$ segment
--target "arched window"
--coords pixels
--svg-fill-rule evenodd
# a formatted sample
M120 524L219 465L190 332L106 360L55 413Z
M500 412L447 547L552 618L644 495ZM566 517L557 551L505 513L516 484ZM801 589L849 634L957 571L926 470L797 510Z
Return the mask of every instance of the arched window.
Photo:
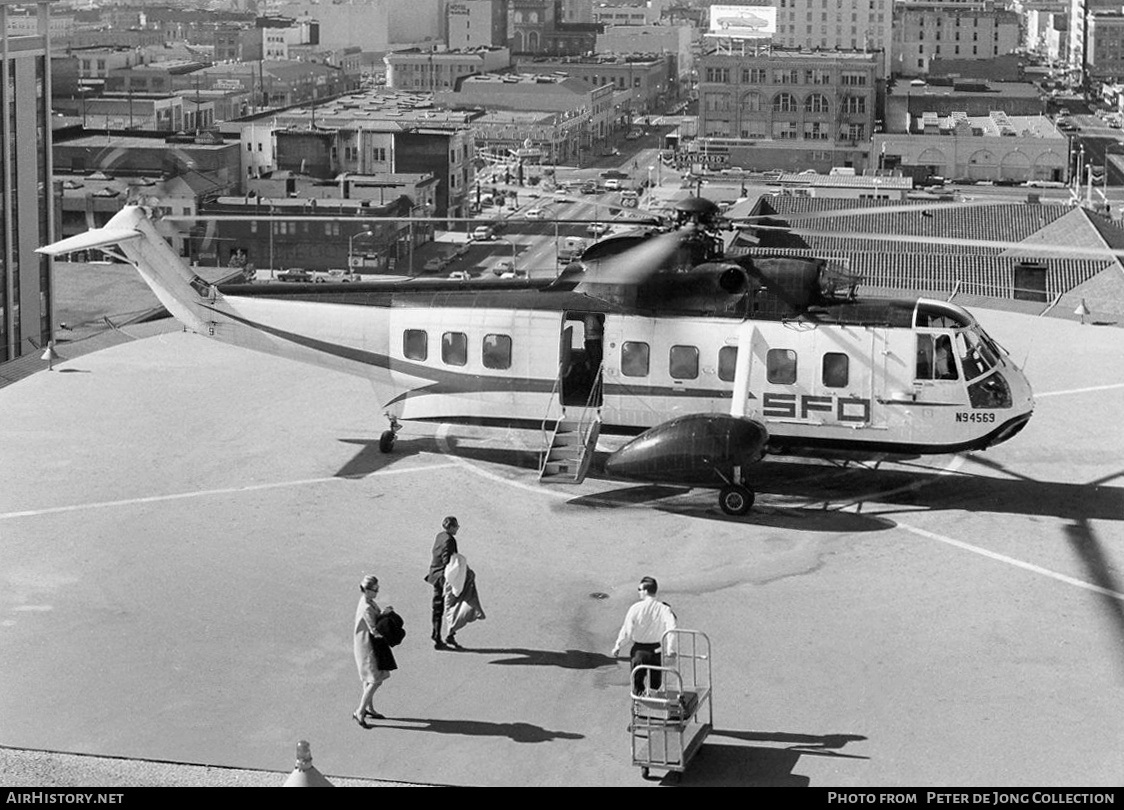
M804 104L804 109L806 112L819 113L826 113L830 112L830 104L826 96L818 93L813 93L806 98Z
M773 99L773 112L794 112L798 110L796 99L792 94L785 92L776 94Z
M741 100L741 110L751 112L758 112L762 110L762 97L760 93L752 92L745 94Z

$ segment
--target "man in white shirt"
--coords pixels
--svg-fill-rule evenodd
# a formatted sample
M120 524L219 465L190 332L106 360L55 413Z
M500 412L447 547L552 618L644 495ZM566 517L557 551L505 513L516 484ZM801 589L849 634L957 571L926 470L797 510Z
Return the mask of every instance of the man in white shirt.
M630 654L630 662L633 669L640 665L661 666L660 644L665 632L676 629L677 625L676 617L669 606L655 598L658 588L658 582L653 577L643 577L638 588L640 599L628 610L612 652L613 657L617 657L624 643L631 640L633 644ZM650 675L649 683L652 690L658 690L661 683L661 672L653 670L643 670L633 676L633 694L643 694L645 675ZM674 646L669 639L669 656L674 654Z

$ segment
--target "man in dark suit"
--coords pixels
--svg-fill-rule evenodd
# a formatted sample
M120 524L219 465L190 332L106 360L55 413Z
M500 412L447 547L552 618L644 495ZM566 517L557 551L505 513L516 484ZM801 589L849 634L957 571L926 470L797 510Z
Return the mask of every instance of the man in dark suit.
M459 528L459 523L455 516L447 516L443 522L443 531L437 534L433 547L430 569L426 579L433 587L432 618L433 628L431 637L436 650L446 650L451 646L442 640L441 632L444 609L444 588L445 582L444 571L452 555L458 552L455 536Z

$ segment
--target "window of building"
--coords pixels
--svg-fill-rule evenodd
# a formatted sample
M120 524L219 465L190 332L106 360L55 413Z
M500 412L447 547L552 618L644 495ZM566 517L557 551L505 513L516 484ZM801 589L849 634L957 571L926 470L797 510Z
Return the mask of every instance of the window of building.
M720 380L728 382L734 381L736 370L737 346L724 346L719 350L718 361L718 376Z
M842 388L847 386L849 382L849 357L845 354L828 352L823 357L822 378L823 386L833 388Z
M778 140L797 139L798 135L797 122L793 121L779 121L773 123L773 138Z
M464 333L454 332L445 332L442 338L442 361L449 365L464 366L467 362L467 337Z
M484 367L490 369L508 369L511 365L512 340L508 335L491 334L484 337L482 347L482 359Z
M782 92L773 97L773 112L793 112L798 110L797 102L794 96L790 93Z
M762 94L755 92L750 92L743 96L741 102L741 110L744 112L759 112L763 109L762 100Z
M411 330L409 329L404 331L403 340L403 354L405 358L413 360L426 361L428 353L427 346L427 332L423 330Z
M804 138L808 140L829 140L829 126L828 122L813 121L804 123Z
M669 354L669 374L674 379L697 379L699 371L699 351L695 346L671 346Z
M822 113L829 113L830 103L825 95L817 93L809 95L805 100L804 106L805 112Z
M846 96L841 100L842 111L847 114L862 114L866 112L866 98L862 96Z
M797 355L795 351L784 349L771 349L767 351L766 363L767 381L772 384L779 384L786 385L795 383L797 375Z
M650 348L648 343L627 341L622 343L621 354L621 372L623 376L638 377L648 376L649 371L649 364Z
M763 68L744 68L742 71L742 83L757 84L763 84L767 82L767 71Z

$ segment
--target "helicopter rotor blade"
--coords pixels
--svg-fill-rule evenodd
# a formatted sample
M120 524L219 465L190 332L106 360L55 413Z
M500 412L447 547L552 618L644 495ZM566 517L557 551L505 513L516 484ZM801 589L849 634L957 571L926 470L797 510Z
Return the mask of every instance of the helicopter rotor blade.
M601 261L591 265L587 271L586 281L599 284L624 285L637 285L655 273L675 254L684 238L684 231L672 231L653 236L619 254L608 257Z
M888 214L931 212L945 210L963 210L970 207L979 207L999 205L1011 205L1011 200L985 200L953 202L931 202L920 200L905 204L833 209L802 213L777 213L731 218L730 223L736 227L740 225L755 226L757 222L764 220L783 220L790 223L829 219Z
M1086 247L1029 241L1011 241L963 238L947 236L906 235L841 231L815 230L782 226L756 225L759 230L772 230L819 238L858 240L933 245L945 247L987 248L1018 253L1054 255L1059 258L1081 257L1085 258L1120 259L1124 256L1124 250L1109 248Z

